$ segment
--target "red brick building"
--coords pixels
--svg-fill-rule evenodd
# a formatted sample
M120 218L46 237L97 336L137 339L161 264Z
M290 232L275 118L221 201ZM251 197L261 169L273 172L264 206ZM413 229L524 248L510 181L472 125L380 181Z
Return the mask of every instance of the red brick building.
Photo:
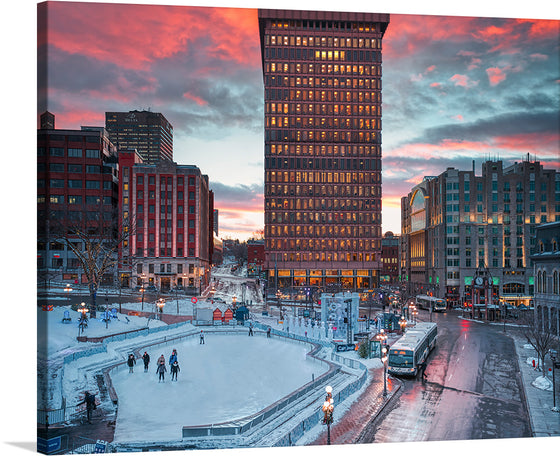
M161 161L156 164L146 164L135 151L119 151L120 194L119 207L122 221L130 216L134 228L130 238L130 243L124 246L120 255L123 280L130 279L130 285L154 285L163 292L176 287L183 287L193 292L199 292L208 284L210 272L213 237L212 218L213 212L213 196L209 186L208 176L202 174L198 167L190 165L182 165L169 161Z
M73 227L81 227L86 230L94 229L111 233L117 218L118 180L116 148L110 141L107 133L103 127L83 127L79 130L55 129L55 116L48 112L41 114L41 128L37 130L37 225L38 231L37 264L39 280L66 281L72 283L76 281L86 282L80 262L65 242L61 242L59 234ZM103 284L113 284L114 273L107 273L103 278ZM81 240L77 239L72 243L85 248Z
M254 276L259 276L263 270L264 266L265 259L265 255L264 240L257 240L251 239L247 241L247 272L249 277Z

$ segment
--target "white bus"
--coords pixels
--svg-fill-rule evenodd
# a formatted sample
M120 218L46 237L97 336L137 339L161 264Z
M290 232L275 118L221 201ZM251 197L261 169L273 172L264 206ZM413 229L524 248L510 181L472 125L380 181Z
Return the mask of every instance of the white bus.
M416 304L418 308L422 309L431 310L435 312L444 311L446 310L446 303L443 299L425 295L416 296Z
M418 324L413 328L409 329L402 337L389 348L388 365L388 370L391 374L411 376L416 376L418 372L418 367L421 363L425 362L436 343L437 335L437 323L423 322Z

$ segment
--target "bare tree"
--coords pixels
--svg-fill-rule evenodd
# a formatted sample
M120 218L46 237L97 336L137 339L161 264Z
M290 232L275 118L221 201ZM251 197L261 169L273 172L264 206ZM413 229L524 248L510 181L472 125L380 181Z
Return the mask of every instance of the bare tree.
M119 249L127 242L135 225L129 217L120 221L116 207L107 212L107 206L100 203L96 205L81 206L77 208L67 207L63 212L47 218L44 225L44 230L38 230L49 240L64 244L77 258L87 279L88 287L91 300L91 316L95 319L97 307L96 298L98 289L103 279L104 274L114 271L119 261Z
M535 349L539 363L542 369L542 375L546 376L545 361L545 356L557 343L555 336L551 331L542 328L542 327L534 317L533 312L522 312L528 314L521 317L522 331L523 336L531 346Z

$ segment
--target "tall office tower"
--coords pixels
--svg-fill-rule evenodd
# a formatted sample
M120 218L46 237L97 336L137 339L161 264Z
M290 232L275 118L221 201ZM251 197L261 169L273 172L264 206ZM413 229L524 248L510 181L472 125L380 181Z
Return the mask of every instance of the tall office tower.
M151 164L155 164L162 160L173 161L173 127L162 114L149 111L135 111L126 112L106 112L106 129L109 133L111 141L119 150L136 149L143 159L144 163Z
M378 285L381 251L381 63L382 38L389 23L389 15L362 13L258 10L265 95L265 268L269 273L269 287L290 288L317 286L327 290L369 288Z

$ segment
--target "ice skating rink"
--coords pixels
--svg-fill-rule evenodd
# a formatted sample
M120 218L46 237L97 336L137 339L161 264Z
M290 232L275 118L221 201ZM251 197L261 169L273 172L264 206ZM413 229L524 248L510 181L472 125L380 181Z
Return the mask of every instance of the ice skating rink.
M151 358L149 372L145 374L142 360L138 359L133 373L129 374L127 365L112 371L111 376L119 401L115 437L115 442L181 440L182 426L219 423L248 416L265 408L311 380L313 374L317 377L327 370L327 366L320 362L306 359L306 354L311 350L312 346L259 335L224 335L209 333L205 335L205 344L200 346L198 335L181 342L146 350ZM172 382L168 360L173 348L177 348L180 370L177 382ZM167 372L164 383L158 383L156 372L156 360L161 354L165 355Z

